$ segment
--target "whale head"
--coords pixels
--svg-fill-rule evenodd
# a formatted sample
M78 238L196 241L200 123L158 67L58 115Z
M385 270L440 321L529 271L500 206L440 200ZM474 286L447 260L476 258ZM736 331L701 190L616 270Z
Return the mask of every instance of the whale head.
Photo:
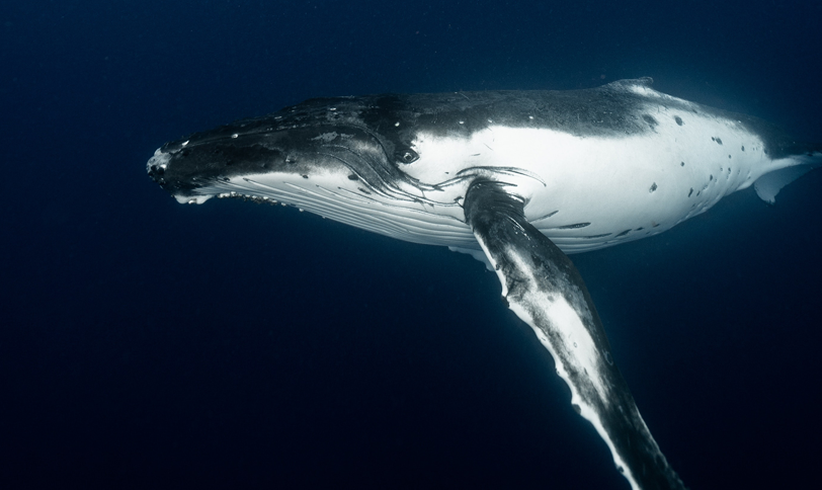
M167 143L157 150L147 165L149 176L181 202L201 203L215 196L229 195L288 201L294 192L328 184L369 196L387 193L393 198L412 190L409 178L400 170L401 166L415 161L419 156L409 147L380 131L379 124L368 121L369 99L353 98L313 99L263 117L242 120L207 131L193 134L180 140Z
M454 180L463 186L445 184L452 192L442 193L443 182L426 183L406 173L421 157L413 147L419 126L416 112L407 109L392 95L313 99L262 117L242 120L167 143L158 149L146 164L149 176L181 203L201 204L212 198L237 198L288 205L367 230L417 243L472 245L473 239L455 196L462 195L470 176L466 175Z

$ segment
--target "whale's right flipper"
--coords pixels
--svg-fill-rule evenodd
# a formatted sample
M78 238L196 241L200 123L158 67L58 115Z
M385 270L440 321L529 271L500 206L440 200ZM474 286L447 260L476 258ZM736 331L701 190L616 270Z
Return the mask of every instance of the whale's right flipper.
M595 427L610 449L618 469L628 480L634 489L685 489L684 485L662 454L639 413L629 389L613 361L608 340L584 282L569 258L549 239L528 222L523 215L524 201L510 191L507 184L479 179L473 183L466 194L464 205L465 217L502 283L502 294L511 309L534 330L537 336L553 357L558 373L570 387L573 407Z

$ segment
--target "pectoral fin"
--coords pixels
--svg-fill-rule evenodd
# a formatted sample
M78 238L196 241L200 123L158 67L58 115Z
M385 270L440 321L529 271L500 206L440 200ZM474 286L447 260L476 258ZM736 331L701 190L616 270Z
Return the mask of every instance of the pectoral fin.
M500 279L503 297L519 318L532 327L538 338L553 357L558 373L571 389L573 407L592 423L611 451L618 469L628 480L634 489L684 489L684 485L668 464L641 417L628 387L614 363L609 343L602 325L583 280L569 258L549 239L524 218L524 200L511 193L505 184L491 181L475 181L467 193L464 203L466 220Z

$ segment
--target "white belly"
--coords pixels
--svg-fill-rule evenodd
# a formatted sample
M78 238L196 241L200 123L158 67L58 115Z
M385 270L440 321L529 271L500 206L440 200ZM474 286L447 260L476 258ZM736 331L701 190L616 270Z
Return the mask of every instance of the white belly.
M578 252L596 249L662 232L682 221L708 209L726 195L749 186L762 174L773 169L761 140L733 121L694 114L682 114L679 125L676 118L683 110L668 114L662 107L654 115L656 132L624 137L581 137L553 130L494 126L474 134L470 140L421 135L413 146L422 157L404 171L425 183L445 183L461 170L492 167L524 169L523 173L506 172L493 177L517 185L512 191L527 199L526 217L566 252ZM446 188L442 194L457 194L465 189ZM427 195L447 203L453 196Z

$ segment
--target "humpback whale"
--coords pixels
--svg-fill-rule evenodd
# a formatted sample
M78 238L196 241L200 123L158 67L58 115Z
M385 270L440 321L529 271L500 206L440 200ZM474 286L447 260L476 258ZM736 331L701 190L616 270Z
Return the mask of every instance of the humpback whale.
M618 470L636 490L686 488L651 435L616 364L602 323L582 278L568 256L655 235L707 210L728 194L753 186L760 198L772 204L781 188L822 163L822 146L796 140L773 125L753 117L712 108L655 91L650 78L617 81L594 89L563 91L500 91L318 98L261 117L245 119L162 145L146 164L149 176L181 203L201 204L213 198L235 198L288 205L376 233L412 242L443 246L473 255L498 275L505 303L529 327L553 358L558 375L569 385L573 409L592 424L610 450Z

